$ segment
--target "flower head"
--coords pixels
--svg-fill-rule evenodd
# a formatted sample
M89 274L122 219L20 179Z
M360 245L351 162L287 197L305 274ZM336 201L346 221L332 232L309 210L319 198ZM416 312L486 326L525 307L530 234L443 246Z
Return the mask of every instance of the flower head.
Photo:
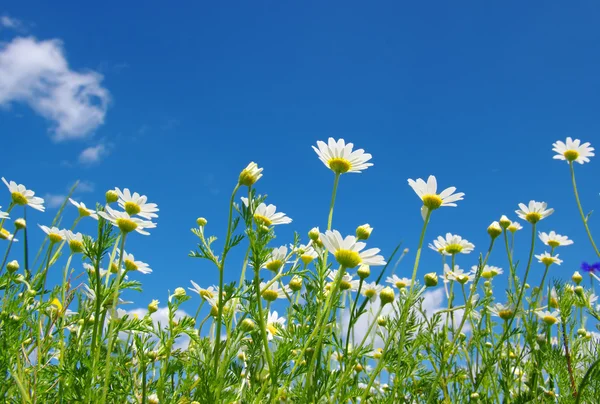
M264 203L260 203L256 208L253 215L255 220L258 225L271 226L283 224L288 224L292 222L292 219L286 216L285 213L280 212L276 212L276 205L271 204L267 205ZM248 206L248 198L242 198L243 203Z
M387 283L391 284L400 290L404 288L412 286L411 285L411 279L405 277L401 278L395 275L390 276L392 277L387 277L386 280Z
M473 280L475 276L473 273L467 273L457 265L456 264L452 270L448 264L444 264L444 283L451 281L456 281L462 284L466 284L468 282Z
M14 235L4 228L0 228L0 240L6 240L16 242L19 240L15 238L14 239Z
M493 266L485 265L482 271L481 272L481 276L485 279L490 279L498 275L499 275L503 274L503 270L501 268ZM471 267L471 272L474 276L477 272L479 266L475 265Z
M455 207L457 206L455 202L463 199L464 193L454 193L457 189L454 187L445 188L439 195L437 192L437 181L435 176L431 175L428 178L427 182L420 178L416 180L408 179L408 183L423 202L421 213L424 220L428 211L437 209L442 206L448 206Z
M507 229L512 233L514 234L517 231L522 230L523 226L519 224L521 223L515 222L513 221L508 227Z
M552 158L569 162L569 163L574 161L580 164L583 164L590 161L589 158L594 156L594 149L589 142L583 143L578 139L573 140L571 137L567 137L566 142L558 141L553 144L553 151L557 153Z
M498 303L495 304L495 305L489 308L490 309L490 313L495 316L500 317L502 320L507 321L512 317L514 316L514 308L511 306Z
M535 313L539 318L541 320L548 325L553 325L560 322L559 312L556 310L551 312L546 310L547 311L541 310L537 310Z
M353 150L353 143L345 143L344 139L340 139L336 142L333 138L329 138L327 144L322 141L317 141L317 147L311 146L317 154L319 158L324 164L327 167L337 174L350 173L359 173L374 164L368 162L372 158L371 154L365 153L363 149Z
M287 296L291 294L291 290L289 286L285 286L281 288L275 283L271 284L267 289L266 287L267 283L261 281L260 286L261 296L266 300L270 302L274 301L279 298L279 299L283 299L287 297Z
M190 281L193 287L187 289L189 289L189 290L197 293L203 298L206 300L209 299L213 299L217 297L218 297L218 288L215 286L211 286L205 289L200 287L198 284L193 281Z
M595 262L597 263L590 264L586 262L582 262L581 267L581 269L585 272L592 273L596 272L600 272L600 262Z
M147 263L140 261L136 261L134 255L124 252L123 257L123 265L126 271L137 271L143 274L148 274L152 273L152 270Z
M99 218L98 217L95 211L86 207L86 205L82 202L78 202L74 200L71 198L69 198L70 203L74 205L78 210L80 218L81 217L85 217L89 216L97 220Z
M58 229L57 227L53 227L49 228L49 227L43 225L39 225L39 226L47 235L49 239L52 243L56 243L65 240L65 230Z
M380 250L375 248L364 250L366 243L357 241L356 236L348 236L344 239L337 230L332 231L327 230L326 233L321 235L322 241L327 250L333 254L337 262L342 266L346 268L353 268L362 263L371 266L385 265L385 261L383 257L378 254Z
M312 245L311 241L307 246L302 244L296 247L292 245L290 246L295 254L300 258L305 265L307 265L319 256Z
M79 253L83 252L84 248L83 240L83 236L80 232L75 233L70 230L64 230L64 235L69 245L70 249L72 253Z
M532 224L536 223L550 215L554 212L554 209L547 209L547 202L539 202L531 200L528 205L521 203L519 204L520 210L515 211L520 218L525 220Z
M286 263L287 255L288 250L286 246L282 246L273 249L268 259L265 263L263 267L272 271L276 272Z
M32 191L25 188L25 186L17 183L13 181L8 182L3 176L2 180L9 190L11 194L12 200L14 204L21 205L27 205L36 210L43 212L45 211L45 207L43 205L44 199L39 197L35 197L35 192Z
M126 212L122 212L114 210L108 206L106 206L106 212L98 212L98 215L107 220L120 229L124 233L135 231L143 235L150 235L145 229L151 228L155 228L156 224L150 221L142 220L136 217L132 217Z
M374 282L370 282L372 283L363 283L363 285L361 289L361 294L366 297L372 302L374 302L381 291L385 287L382 285L377 284Z
M284 328L286 319L283 317L279 317L277 311L272 311L274 312L269 313L267 320L266 329L268 340L272 340L279 332L279 328Z
M568 239L568 237L557 234L553 231L549 232L551 233L539 232L538 234L541 241L546 245L552 247L565 246L573 244L573 241Z
M157 218L158 216L155 212L160 211L155 203L147 203L147 196L138 194L137 192L131 193L129 189L125 187L122 191L118 188L114 188L119 197L118 201L118 205L123 209L131 216L137 215L143 218L150 220L153 218Z
M9 217L8 213L5 212L1 210L2 207L0 206L0 220L9 219Z
M460 253L467 254L473 251L475 246L467 240L458 235L454 235L448 232L445 237L440 236L435 240L433 241L433 245L430 244L429 247L440 253L444 255L454 255Z
M257 182L262 176L263 168L259 168L257 164L252 161L240 174L238 184L246 186L251 186Z
M340 285L340 289L343 290L357 291L359 284L360 280L354 280L352 276L348 273L344 273L342 277ZM330 270L327 276L332 282L337 278L338 274L338 270Z
M539 261L539 262L549 266L549 265L554 264L560 265L563 261L558 258L559 254L554 255L554 256L547 252L542 253L544 254L535 255L535 256Z

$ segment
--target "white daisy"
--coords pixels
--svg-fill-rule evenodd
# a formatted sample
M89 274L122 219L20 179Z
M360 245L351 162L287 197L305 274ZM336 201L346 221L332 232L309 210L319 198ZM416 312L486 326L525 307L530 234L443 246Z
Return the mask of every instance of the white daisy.
M279 329L285 327L285 323L286 319L283 317L279 317L277 311L272 311L274 312L269 313L267 320L266 328L268 340L272 340L279 333Z
M557 254L553 256L549 253L547 252L542 253L544 254L535 255L535 256L539 261L539 262L544 264L547 265L555 264L559 265L563 262L562 260L558 258L559 254Z
M49 239L52 243L55 243L60 242L65 240L65 230L59 229L56 227L52 227L50 228L46 226L42 225L38 225L47 235Z
M522 225L518 222L513 221L508 227L507 230L508 230L512 233L514 233L517 231L522 230Z
M358 280L353 280L353 276L347 273L343 274L340 284L340 290L344 290L357 291L360 281ZM338 275L338 270L330 270L327 276L333 282Z
M0 240L6 240L16 242L19 240L15 238L14 239L14 235L4 228L0 228Z
M260 286L261 296L268 301L274 301L279 298L280 299L284 299L292 293L288 285L280 288L276 282L272 284L267 288L266 287L267 283L261 281Z
M401 278L395 275L390 276L392 277L386 277L386 282L391 284L400 290L401 289L411 286L411 279L405 277Z
M294 250L293 251L302 261L306 265L307 265L319 256L312 245L312 240L307 246L302 244L296 247L290 244L290 248Z
M594 149L589 142L583 143L578 139L573 140L571 137L567 137L566 142L558 141L553 144L553 151L557 153L553 158L570 162L574 161L583 164L589 162L589 157L594 157Z
M547 310L538 310L534 313L538 316L538 318L548 325L553 325L557 323L560 323L559 311L555 310L551 312Z
M408 183L423 202L423 206L421 210L421 214L424 220L428 211L437 209L442 206L448 206L455 207L457 206L455 202L463 199L464 193L454 193L456 190L455 186L447 188L439 194L437 194L437 181L435 176L431 175L428 178L427 182L420 178L416 180L408 179Z
M363 285L361 289L361 294L366 297L372 302L374 302L377 298L379 294L384 287L385 286L377 284L374 282L370 282L372 283L363 283Z
M143 229L155 228L156 224L150 221L142 220L136 217L132 217L127 213L114 210L108 206L106 206L106 212L98 212L98 215L109 221L123 232L128 233L134 230L143 235L148 235L150 234Z
M498 275L499 275L503 274L503 270L501 268L494 266L485 265L482 271L481 272L481 276L485 279L490 279ZM474 276L477 272L479 266L475 265L471 267L471 272Z
M520 210L515 211L519 217L533 224L536 223L550 215L554 212L554 209L547 209L547 203L543 202L539 202L531 200L528 205L521 203L519 204Z
M327 144L322 141L317 141L317 147L311 146L326 167L330 169L336 174L351 173L359 173L374 164L367 162L373 158L371 154L365 153L363 149L353 150L353 143L345 143L344 139L340 139L336 141L330 137Z
M3 176L2 180L8 188L12 198L12 202L18 205L27 205L36 210L43 212L45 211L45 207L43 205L44 199L39 197L35 197L35 192L26 189L24 185L17 183L13 181L8 182Z
M287 255L287 251L288 251L286 246L282 246L273 249L267 261L262 267L272 271L276 272L286 263Z
M346 268L353 268L361 264L373 266L385 265L385 261L382 255L377 255L381 250L374 248L363 251L367 243L357 241L355 236L348 236L344 239L337 230L332 231L327 230L325 234L321 234L321 238L322 242L328 251L332 253L339 264Z
M553 231L549 233L541 232L538 233L541 241L546 245L552 247L565 246L573 244L573 241L568 239L568 237L557 234Z
M494 316L498 317L506 321L510 319L514 314L514 310L512 306L506 305L500 303L496 303L495 305L489 308L490 313Z
M467 240L458 235L454 235L448 232L445 237L440 236L435 240L433 242L433 247L430 243L430 248L434 249L444 255L454 255L460 253L467 254L473 251L475 246Z
M124 252L123 257L123 265L126 271L137 271L143 274L148 274L152 273L152 270L147 263L140 261L136 261L134 255Z
M250 186L257 182L262 176L263 168L259 168L255 162L251 162L240 174L238 184L246 186Z
M456 281L462 284L465 284L474 279L475 275L472 273L467 273L456 264L452 270L448 264L444 264L444 282L446 283L450 281Z
M85 217L89 216L96 220L99 218L98 217L95 211L86 207L86 205L82 202L78 202L74 200L70 197L69 200L75 207L77 207L80 217Z
M83 236L80 232L75 233L70 230L64 230L64 235L69 246L72 252L77 253L83 252L84 245L83 244Z
M83 267L91 274L95 274L95 270L94 266L88 263L83 263ZM102 268L99 269L100 276L101 278L108 273L110 272Z
M119 188L115 188L115 190L119 196L118 205L127 212L130 216L136 215L149 220L156 218L159 216L154 212L160 211L155 203L147 203L147 196L141 195L136 192L132 194L128 188L124 188L122 192Z
M256 222L259 225L269 226L273 225L288 224L292 222L292 219L286 216L285 213L280 212L276 212L276 205L271 204L267 205L264 203L260 203L256 208L253 215ZM245 205L248 206L248 202L247 198L242 198Z
M202 298L206 299L218 297L218 287L214 286L211 286L205 289L200 287L198 284L193 281L190 281L193 287L189 288L187 288L191 291L198 293Z
M1 210L2 207L0 205L0 220L9 219L9 217L8 213Z

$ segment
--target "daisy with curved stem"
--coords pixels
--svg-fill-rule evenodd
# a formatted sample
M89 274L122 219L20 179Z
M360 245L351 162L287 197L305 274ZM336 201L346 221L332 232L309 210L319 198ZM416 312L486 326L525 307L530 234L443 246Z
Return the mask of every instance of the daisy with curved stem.
M150 235L145 229L155 228L156 224L150 221L139 219L139 218L130 216L127 212L123 212L114 210L108 206L106 206L106 212L96 212L99 216L112 223L114 226L119 228L124 235L129 233L135 231L143 235Z
M286 246L282 246L273 249L270 254L268 260L264 263L263 267L273 272L277 272L287 263L288 255L288 250Z
M93 210L86 207L86 205L82 202L78 202L74 200L71 198L69 198L70 203L75 206L78 210L79 214L79 217L90 217L94 219L98 220L98 216L96 212L96 211Z
M379 266L387 264L382 256L378 254L380 250L376 248L364 250L366 243L358 241L355 236L350 235L343 238L337 229L333 231L329 230L321 235L321 239L326 249L333 254L336 260L345 270L341 272L340 279L346 269L354 268L360 264L365 264L371 266Z
M375 282L372 282L368 283L364 283L361 289L361 294L367 298L368 298L371 303L375 302L376 301L379 294L384 287L383 285L377 284Z
M143 218L150 220L159 216L155 212L160 211L155 203L147 203L147 196L138 194L137 192L131 193L129 189L125 187L122 191L118 188L114 188L119 198L118 201L118 205L123 209L131 216L137 215Z
M16 205L24 206L28 206L39 211L44 212L45 210L44 203L44 199L39 197L35 197L35 192L27 189L24 185L17 183L13 181L8 182L3 176L2 180L9 190L11 194L12 201L7 211L8 212Z
M481 277L488 280L493 278L499 275L503 274L503 270L500 268L495 266L485 265L481 273ZM470 271L472 275L476 275L479 266L475 265L471 267L471 271Z
M538 234L539 238L544 244L553 248L561 246L573 245L573 241L569 240L567 236L563 236L552 231L550 233L540 232Z
M390 276L386 278L386 283L392 284L395 287L399 290L401 290L407 287L410 287L412 283L410 278L403 277L401 278L394 274L394 275Z
M543 321L546 325L551 326L553 325L561 322L560 317L559 311L555 310L551 312L547 310L536 310L535 313L541 321Z
M456 189L455 187L450 187L437 194L437 181L435 176L431 175L428 178L427 182L420 178L416 180L408 179L408 183L409 185L419 197L423 203L421 214L424 220L427 213L444 206L456 207L456 202L463 199L464 193L455 193Z
M267 205L264 203L260 203L256 208L253 215L255 221L257 225L272 226L291 223L292 219L286 216L286 214L281 212L276 212L276 205L271 204Z
M207 288L203 288L193 281L189 280L193 287L188 287L189 290L196 293L201 297L206 300L208 299L212 299L218 296L219 291L217 287L215 286L210 286Z
M152 273L152 270L147 263L140 261L135 260L134 255L123 251L123 262L124 268L126 272L132 271L136 271L144 274L148 274Z
M272 283L271 285L267 285L264 281L260 283L261 296L269 303L274 301L278 299L284 299L288 297L292 292L288 285L282 288L276 283Z
M0 240L7 240L13 242L18 242L18 239L14 238L14 234L10 233L9 231L3 228L0 228Z

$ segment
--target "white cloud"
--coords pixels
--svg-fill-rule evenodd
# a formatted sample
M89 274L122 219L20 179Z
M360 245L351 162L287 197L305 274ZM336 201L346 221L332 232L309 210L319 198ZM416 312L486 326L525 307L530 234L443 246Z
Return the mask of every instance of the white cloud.
M95 188L95 184L93 182L85 180L81 180L78 185L76 189L76 192L83 193L89 193L94 192Z
M11 17L7 15L3 15L1 16L0 17L0 28L15 29L15 30L19 29L23 27L23 22L15 18Z
M103 124L110 96L108 91L101 86L102 76L94 71L78 72L71 70L65 57L61 40L38 40L32 37L16 37L10 42L0 45L0 106L8 107L13 103L24 103L33 109L36 113L53 122L53 138L58 141L85 137L90 134L98 127ZM3 25L14 24L14 20L4 15L1 20Z
M155 327L161 326L163 328L168 326L169 316L169 309L166 307L161 307L156 312L151 315ZM190 339L188 335L184 334L178 337L174 344L173 349L184 349L188 346ZM147 308L135 308L137 309L127 310L127 313L132 316L135 314L140 318L144 318L148 312ZM184 317L189 315L185 311L181 310L177 310L174 315L174 320L179 320Z
M66 199L66 195L53 194L46 194L45 196L44 194L44 199L45 205L49 208L57 208L61 206L65 200Z
M78 158L79 163L87 165L91 165L99 162L102 158L108 154L108 150L106 146L102 143L95 146L88 147L81 152Z

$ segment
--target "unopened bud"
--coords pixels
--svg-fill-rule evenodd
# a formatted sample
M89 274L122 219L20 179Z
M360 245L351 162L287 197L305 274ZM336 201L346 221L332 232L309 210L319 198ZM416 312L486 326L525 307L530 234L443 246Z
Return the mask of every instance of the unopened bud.
M356 236L358 240L367 240L370 236L373 229L372 228L369 224L365 224L360 226L356 229Z
M241 329L246 332L250 332L254 330L255 326L255 322L251 319L249 318L245 318L240 324Z
M319 239L320 235L319 229L316 226L309 231L308 235L311 240L316 241Z
M395 298L395 294L392 288L390 287L385 287L380 293L380 298L382 306L389 303L393 302Z
M577 271L575 271L572 276L572 281L578 285L582 282L583 278L581 274Z
M362 279L364 279L370 276L370 267L369 265L361 264L358 269L357 271L357 275Z
M16 260L12 260L14 261L9 262L6 266L7 271L11 273L17 272L19 268L19 264Z
M15 223L15 227L20 230L26 228L26 223L25 219L21 218L15 220L14 225Z
M502 234L502 229L500 225L497 221L493 221L487 229L489 236L493 239L497 238L498 236Z
M263 169L258 167L256 163L252 162L240 173L239 180L239 184L246 186L251 186L257 182L262 176L261 171L262 173Z
M512 222L504 215L503 214L499 221L499 225L504 229L506 229L510 226Z
M576 286L574 289L574 291L578 296L583 297L584 295L584 288L581 286Z
M383 316L379 316L377 319L377 324L380 326L385 327L387 324L387 318Z
M424 278L424 282L427 287L432 287L437 286L438 282L438 277L437 273L433 272L425 274Z
M199 227L203 227L206 226L207 222L206 218L200 217L196 219L196 222Z
M186 292L184 288L181 287L177 287L174 292L174 296L179 299L186 296Z
M117 192L114 190L108 190L105 195L106 203L109 204L116 202L117 202L118 198L119 198Z
M155 313L158 309L158 305L159 301L157 300L152 300L150 304L148 304L148 307L147 307L150 314Z
M292 291L297 292L295 291L299 291L302 287L302 278L299 276L295 275L290 281L288 285Z

